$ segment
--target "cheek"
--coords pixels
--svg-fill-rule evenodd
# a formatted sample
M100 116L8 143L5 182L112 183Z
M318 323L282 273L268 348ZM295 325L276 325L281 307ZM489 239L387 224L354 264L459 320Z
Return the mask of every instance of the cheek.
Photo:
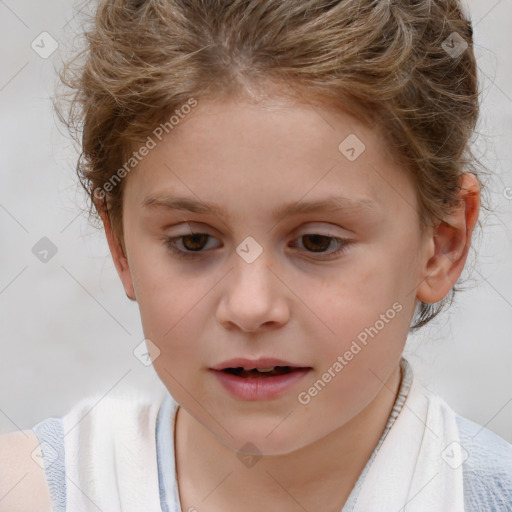
M130 259L130 268L133 282L143 322L150 322L154 329L160 324L162 329L155 329L153 334L160 338L180 317L185 315L187 309L190 309L197 294L184 273L180 271L180 267L173 263L171 256L166 250L163 241L152 239L153 238L137 235L138 242L133 244L129 247Z
M179 380L178 376L189 370L189 363L202 361L205 356L199 345L202 333L208 331L211 326L212 310L212 290L221 277L215 273L205 273L205 277L201 279L194 275L192 270L172 263L170 257L162 256L163 250L156 258L147 253L140 253L138 258L134 258L134 282L144 335L158 347L161 355L153 362L157 373L165 368ZM163 374L165 381L170 379Z
M336 361L338 356L346 355L347 367L352 371L344 371L348 383L359 379L357 372L351 373L354 368L375 368L376 373L383 376L400 358L407 335L415 303L415 295L411 291L411 280L402 260L396 262L397 257L384 257L376 252L370 258L362 259L323 286L311 308L318 311L325 327L321 326L324 349L322 363L327 369ZM310 336L315 337L315 333L310 331ZM316 330L317 340L320 331Z
M200 327L201 317L201 312L205 305L201 300L205 293L201 292L202 287L196 286L191 286L190 282L178 277L174 279L166 279L161 276L153 282L149 280L144 281L139 301L139 305L143 327L146 335L164 346L175 343L179 340L189 344Z
M204 358L204 354L199 344L201 331L204 330L201 323L207 317L203 316L206 304L197 293L185 284L175 283L171 285L161 281L152 287L145 296L146 300L139 304L144 335L154 343L158 349L158 357L153 360L153 366L162 381L177 399L187 400L187 395L182 396L181 385L189 386L191 377L196 374Z
M397 301L401 303L405 298L404 292L407 288L403 282L403 276L399 271L399 265L395 266L392 261L387 261L381 258L375 258L374 261L361 261L340 271L336 277L332 279L319 290L315 310L320 312L320 316L331 329L334 335L339 337L348 338L356 336L359 331L372 324Z

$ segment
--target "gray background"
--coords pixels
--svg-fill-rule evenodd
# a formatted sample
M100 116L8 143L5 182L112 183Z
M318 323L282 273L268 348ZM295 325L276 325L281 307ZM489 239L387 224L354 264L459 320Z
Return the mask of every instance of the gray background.
M1 65L0 70L0 177L0 229L2 248L0 255L0 432L29 428L46 417L61 416L81 398L94 392L102 395L134 388L151 391L164 389L152 367L145 367L132 353L143 339L138 306L127 299L113 265L103 233L91 227L82 211L86 204L74 173L76 151L54 116L50 99L56 80L56 69L72 50L73 32L79 28L77 13L86 3L74 4L65 0L0 0ZM457 412L489 428L512 443L512 336L512 187L512 117L511 0L492 1L472 0L467 3L474 24L476 48L483 92L482 116L475 151L494 174L488 185L492 215L483 212L484 234L476 240L478 259L471 258L470 266L474 266L465 292L461 292L449 313L410 339L407 353L417 375L429 382ZM45 30L59 43L59 48L48 58L44 59L30 47ZM57 246L57 253L45 264L35 257L31 249L45 236Z

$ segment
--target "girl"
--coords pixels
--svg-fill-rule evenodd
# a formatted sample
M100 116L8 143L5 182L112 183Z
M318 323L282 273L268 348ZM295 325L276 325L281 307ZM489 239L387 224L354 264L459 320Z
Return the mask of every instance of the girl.
M63 80L73 91L68 126L83 131L79 175L103 224L115 265L128 297L139 305L147 350L135 354L153 365L168 392L159 396L97 396L85 398L62 418L49 418L28 431L4 436L0 510L139 512L319 511L324 512L471 512L512 510L512 446L491 432L456 414L443 400L420 385L402 354L408 333L430 321L453 296L454 287L464 267L480 208L481 182L469 144L480 110L471 26L457 0L280 0L99 0L84 52L64 70Z

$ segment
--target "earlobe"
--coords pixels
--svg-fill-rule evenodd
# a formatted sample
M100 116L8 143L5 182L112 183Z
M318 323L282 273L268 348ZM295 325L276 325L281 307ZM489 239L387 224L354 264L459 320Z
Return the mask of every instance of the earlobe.
M108 213L105 207L101 206L98 210L102 219L108 244L116 269L121 280L127 297L132 301L136 301L135 292L129 263L121 244L114 233L112 227Z
M429 244L430 250L430 255L425 264L423 270L422 280L417 289L417 298L425 303L435 303L446 297L457 281L464 267L470 247L472 233L477 221L480 207L480 188L478 180L473 174L465 173L460 178L459 204L450 215L444 218L435 228L430 236Z

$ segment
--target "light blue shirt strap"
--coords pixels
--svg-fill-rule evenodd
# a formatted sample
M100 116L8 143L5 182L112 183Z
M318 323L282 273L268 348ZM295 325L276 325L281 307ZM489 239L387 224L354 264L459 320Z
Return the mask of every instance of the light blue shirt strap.
M157 457L160 499L162 512L175 512L170 510L169 505L171 490L171 485L174 479L172 468L173 461L169 460L173 450L171 443L173 439L173 434L171 428L171 416L170 411L171 401L169 396L163 402L159 411L156 424L156 437Z
M512 445L494 433L466 418L457 415L456 418L461 445L467 453L467 458L463 464L465 512L512 512Z
M53 507L53 512L66 512L66 490L65 467L64 433L63 431L62 418L47 418L30 429L37 435L41 448L45 472Z
M156 441L160 499L162 512L181 512L181 506L179 498L178 484L176 476L176 472L174 448L175 417L178 405L169 393L167 395L161 405L157 419L156 426Z

